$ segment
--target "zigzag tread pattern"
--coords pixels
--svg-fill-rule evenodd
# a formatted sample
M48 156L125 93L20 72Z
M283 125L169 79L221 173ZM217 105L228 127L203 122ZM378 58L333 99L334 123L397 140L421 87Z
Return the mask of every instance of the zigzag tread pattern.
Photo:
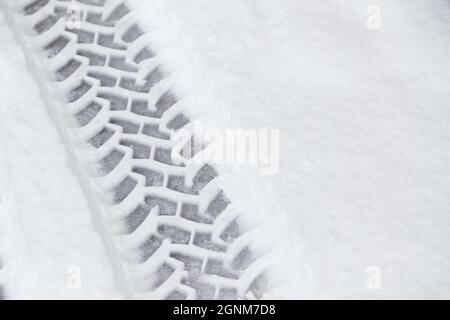
M42 56L52 75L50 81L57 90L64 93L61 104L74 120L76 127L72 129L83 143L89 144L99 169L95 179L105 192L112 194L108 221L116 221L114 235L137 297L165 299L226 299L261 298L266 290L267 282L263 269L249 247L250 238L240 230L236 212L228 209L230 202L223 191L214 182L219 174L212 165L206 164L194 168L174 163L171 157L173 143L170 139L171 132L182 128L192 121L177 107L178 97L171 91L172 79L161 70L157 53L152 49L144 31L135 20L123 0L31 0L19 12L42 51L35 54ZM80 21L69 21L71 15L79 16Z

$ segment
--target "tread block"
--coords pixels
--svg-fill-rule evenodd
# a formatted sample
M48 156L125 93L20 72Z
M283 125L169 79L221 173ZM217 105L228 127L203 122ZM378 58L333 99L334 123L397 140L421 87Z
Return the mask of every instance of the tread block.
M218 299L221 300L235 300L238 298L238 294L237 289L233 288L222 288L219 290Z
M57 81L61 81L65 80L69 77L81 66L81 62L77 60L73 59L70 59L68 63L56 71L56 79Z
M200 194L201 190L215 178L219 175L212 166L206 164L199 170L194 178L192 187L185 187L185 178L182 176L169 176L168 183L168 188L179 192L198 195Z
M137 39L142 35L144 34L144 32L137 24L133 24L133 25L129 27L129 29L123 34L122 39L124 42L129 43L133 42Z
M119 50L126 50L126 46L122 44L114 42L114 34L104 34L100 33L98 37L98 42L97 40L98 45L108 48Z
M114 189L114 202L117 203L121 203L133 190L136 186L138 182L134 179L130 177L127 177L119 183Z
M215 287L210 284L193 280L187 279L189 280L183 280L182 283L195 289L196 291L196 296L195 298L199 300L210 300L214 299L216 290Z
M178 176L170 175L168 179L168 182L167 187L172 190L180 192L185 192L186 189L189 190L189 188L186 188L185 185L185 180L184 176Z
M110 109L114 111L126 110L127 108L128 103L128 99L117 94L115 94L108 92L100 92L99 94L98 92L98 97L102 98L110 102Z
M189 272L189 276L192 280L193 279L200 277L202 269L203 264L203 260L202 259L183 254L175 252L174 252L170 254L170 257L182 262L184 265L184 269L188 271Z
M166 239L170 239L172 243L177 244L188 244L190 239L190 232L189 232L178 227L171 226L162 224L158 226L158 232L162 237Z
M169 140L171 135L161 132L158 125L149 124L145 124L142 131L143 134L148 136L160 139Z
M162 74L157 67L156 69L152 71L149 75L144 78L143 84L138 84L136 79L131 77L122 77L120 81L119 86L125 89L141 93L149 93L152 87L157 83L163 79L163 75Z
M239 237L241 233L240 230L238 223L235 221L234 221L230 223L225 230L221 233L220 238L226 242L232 243L230 242L232 242L237 238Z
M196 246L213 251L220 252L224 252L226 251L226 247L213 243L211 233L205 233L197 232L194 237L194 241L193 242Z
M75 116L76 119L81 127L85 126L91 122L96 116L100 111L102 108L102 106L94 101L87 105L86 108L78 112Z
M264 293L269 291L269 286L270 288L269 282L267 278L264 274L262 274L258 276L258 277L254 279L249 288L249 289L254 295L257 299L261 299L264 297Z
M60 18L55 15L49 15L49 16L35 25L33 29L34 29L35 32L39 34L43 33L47 31L56 24L56 23L59 19Z
M165 262L155 273L152 277L151 286L151 290L154 290L160 287L163 283L167 281L174 272L176 270Z
M129 233L133 233L142 223L147 217L149 215L151 208L146 204L141 204L128 215L125 219L125 224Z
M197 173L193 180L193 184L192 191L195 194L199 194L202 189L219 175L218 174L217 172L211 165L205 164Z
M203 143L199 142L197 138L193 135L185 144L182 149L180 153L180 155L184 157L186 159L192 159L196 154L204 149L204 147Z
M152 117L153 113L153 112L150 111L148 107L148 102L145 100L138 99L134 99L131 104L131 112L132 112L139 115L150 117Z
M100 85L103 87L113 87L116 85L117 81L117 80L115 77L102 72L94 71L89 71L87 75L87 76L91 77L100 81Z
M168 129L179 130L190 122L190 119L188 118L183 114L178 114L178 115L168 122L167 127Z
M66 15L67 13L67 8L63 6L55 6L53 11L58 17L62 17Z
M210 224L214 221L209 217L203 216L199 214L199 210L198 205L196 205L184 203L182 206L181 212L180 216L188 220L200 223Z
M105 157L100 161L100 172L104 174L109 174L121 161L125 155L123 152L116 149L112 151Z
M222 261L215 259L209 259L207 262L206 266L205 271L207 274L216 275L226 278L233 279L238 279L239 277L237 273L231 271L226 269L224 266Z
M59 54L66 46L70 41L70 39L64 36L59 36L49 44L43 48L45 49L44 50L47 54L47 58L52 58Z
M171 165L175 165L172 160L171 155L171 150L169 149L161 148L157 148L155 149L154 160L156 161L167 164Z
M106 0L76 0L76 1L81 3L90 5L95 6L103 6L105 4Z
M144 87L136 84L136 80L135 78L127 77L122 77L119 83L119 86L125 89L132 91L143 93L147 93L150 91L146 91Z
M111 118L109 122L112 124L114 124L119 126L122 128L122 132L128 134L137 134L140 130L140 124L138 124L128 120L117 118Z
M177 204L174 202L167 199L154 196L149 196L145 198L145 203L151 208L149 209L153 209L153 207L158 206L159 208L159 215L170 215L172 216L176 214Z
M23 10L25 15L31 15L37 12L41 9L48 4L49 0L37 0L26 6L25 7Z
M87 12L86 19L87 22L97 25L111 27L113 26L113 23L104 21L101 13L91 12Z
M81 29L72 29L66 28L66 31L73 33L76 35L77 35L77 42L80 43L92 43L94 42L95 34L91 32Z
M120 141L120 144L129 147L133 150L133 159L149 159L150 157L151 151L151 147L134 141L124 139Z
M155 55L155 53L147 47L144 47L144 48L140 50L138 54L134 57L133 61L138 64L145 60L147 60L154 57Z
M229 199L226 197L223 191L220 191L208 206L207 211L206 209L206 214L214 218L218 217L228 206L230 203Z
M146 179L146 186L163 186L164 176L162 173L152 170L144 168L139 167L135 167L131 170L134 172L143 175Z
M142 261L144 262L150 258L158 249L162 244L162 242L163 242L161 238L154 235L151 235L139 248L142 255Z
M187 299L187 295L184 293L178 290L173 290L166 298L165 296L165 300L185 300Z
M105 20L106 22L110 23L114 23L122 18L130 12L130 11L123 2L121 4L117 6Z
M162 73L158 67L157 67L149 73L144 79L145 79L145 83L142 88L146 91L144 92L149 92L152 87L163 79L164 77Z
M93 146L97 148L101 147L107 141L114 135L115 131L107 127L104 127L102 130L88 140L89 143Z
M157 110L155 113L156 118L157 117L161 117L164 113L166 111L171 107L177 102L176 97L169 91L168 91L160 97L155 106Z
M78 50L77 53L79 55L85 57L89 59L89 65L92 66L104 66L106 62L106 56L96 53L92 51L86 50Z
M80 84L69 92L68 97L68 102L74 102L81 98L83 95L91 89L92 85L84 80L80 83Z
M248 247L245 247L235 258L232 263L232 267L237 270L243 270L247 268L251 263L255 261L254 257Z
M126 62L126 58L123 56L112 55L111 57L110 55L109 66L111 67L120 70L130 72L137 72L138 70L138 68Z

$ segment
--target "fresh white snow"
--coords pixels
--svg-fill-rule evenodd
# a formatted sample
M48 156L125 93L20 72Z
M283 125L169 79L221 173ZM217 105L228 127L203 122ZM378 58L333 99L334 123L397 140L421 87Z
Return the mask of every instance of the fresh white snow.
M0 41L2 45L0 52L0 150L1 188L0 217L1 225L0 229L1 245L0 252L8 285L7 297L15 299L69 299L120 298L122 294L116 289L111 265L100 237L93 225L91 214L76 177L71 171L63 144L54 124L51 120L36 83L27 67L25 58L13 35L7 26L3 14L0 18Z

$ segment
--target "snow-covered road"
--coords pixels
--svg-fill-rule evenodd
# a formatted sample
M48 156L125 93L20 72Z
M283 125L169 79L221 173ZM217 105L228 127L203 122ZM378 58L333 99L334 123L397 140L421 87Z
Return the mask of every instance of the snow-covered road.
M213 186L223 188L235 211L243 212L240 226L255 227L252 251L267 254L274 266L268 274L273 286L267 297L278 298L450 298L450 116L450 2L445 0L325 0L321 1L303 0L126 0L134 10L131 15L148 33L129 47L136 51L146 40L157 54L155 60L146 55L134 65L140 77L152 68L161 68L160 86L144 99L158 103L162 93L170 88L179 99L174 109L151 123L156 125L148 133L164 138L169 118L181 111L192 119L201 118L205 128L279 129L280 135L279 170L275 175L263 176L254 167L228 164L218 167L219 177ZM94 229L88 202L68 164L66 152L14 36L1 19L0 89L0 223L0 269L0 289L6 278L11 298L121 298L123 293L116 288L112 265L98 230ZM77 76L86 78L82 70L104 71L122 80L136 71L124 62L133 54L103 48L107 46L127 46L141 30L109 37L110 28L128 27L127 22L114 23L123 13L118 1L107 1L105 17L109 15L113 24L99 27L104 36L98 52L119 59L104 68L101 63L83 67ZM164 294L188 295L190 285L202 294L218 295L220 285L212 289L197 282L183 281L179 259L156 237L142 243L143 251L163 248L160 256L131 270L155 270L151 283L171 278L171 283L179 281L186 292L163 290ZM186 241L190 257L183 260L190 276L199 270L229 276L222 268L222 262L208 257L198 263L196 245L218 252L206 228L193 230ZM109 85L104 77L103 91L93 90L95 99L122 116L121 111L105 102L106 93L117 93L134 99L146 95L136 83L117 89L124 83ZM168 179L147 175L154 187L170 187L163 195L173 195L173 191L192 192L184 182L169 184ZM160 199L157 211L180 211L190 196L177 194L177 207ZM103 1L83 0L83 8L91 3L93 8L87 30L94 30ZM123 218L139 198L124 184L123 189L131 194L129 204L109 211ZM148 218L148 228L118 248L128 250L140 242L154 226ZM120 181L135 163L127 153L125 164L113 178ZM183 240L183 228L193 224L182 219L174 224L179 228L170 240ZM123 119L139 122L138 128L148 123L142 110ZM148 210L139 223L155 214L152 201L130 213ZM184 174L181 169L158 164L156 168L167 175ZM80 270L82 289L74 289L66 282ZM107 123L116 137L124 133L142 133ZM88 32L79 36L77 46L91 50ZM156 260L171 262L157 269ZM100 146L110 138L99 134ZM130 273L141 284L140 274ZM236 294L234 286L225 293ZM138 179L140 191L145 183ZM186 209L192 219L198 217ZM239 251L231 245L233 255Z

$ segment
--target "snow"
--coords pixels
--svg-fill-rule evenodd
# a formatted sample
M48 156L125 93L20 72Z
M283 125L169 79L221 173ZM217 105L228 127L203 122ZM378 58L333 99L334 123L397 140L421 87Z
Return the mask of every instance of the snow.
M161 0L147 1L129 0L137 8L140 21L151 31L151 43L159 53L167 71L171 73L183 106L193 115L200 116L210 128L263 128L280 130L280 171L274 176L260 176L256 169L239 166L225 166L223 183L236 204L248 213L248 220L256 224L267 224L259 229L260 247L267 248L271 245L277 264L273 277L279 281L270 296L280 298L445 298L450 296L450 214L450 95L449 24L450 6L449 1L387 0L308 1L304 0L233 0L212 2L205 0ZM381 13L381 29L367 29L367 8L377 5ZM375 271L378 283L375 287L370 285Z
M221 166L221 182L234 207L246 213L243 223L254 230L254 250L261 250L274 265L269 274L273 282L271 298L450 298L450 213L450 62L449 58L450 4L447 0L424 1L414 0L321 0L232 0L211 2L207 0L127 0L139 10L132 12L150 32L148 37L181 100L175 108L184 109L194 118L201 118L205 128L278 129L280 133L279 172L273 175L261 175L257 167L227 164ZM7 298L121 298L110 258L92 218L91 211L62 142L14 36L0 16L0 67L0 287L7 282ZM380 9L380 29L370 29L367 24ZM77 286L77 272L81 272L81 287Z
M0 77L0 171L2 176L0 190L1 243L0 254L4 256L4 270L8 284L7 298L18 299L68 299L121 298L121 293L116 289L112 268L101 239L94 226L89 208L75 175L71 172L65 149L59 135L47 111L35 81L26 66L26 60L12 33L7 26L2 14L0 21L0 40L2 44L0 55L1 72Z

